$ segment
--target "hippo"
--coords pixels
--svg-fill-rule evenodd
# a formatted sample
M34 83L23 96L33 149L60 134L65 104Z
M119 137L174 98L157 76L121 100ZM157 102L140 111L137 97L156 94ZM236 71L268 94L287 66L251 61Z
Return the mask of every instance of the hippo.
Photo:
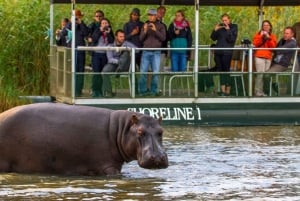
M121 174L122 165L126 162L137 160L140 167L150 169L160 169L168 167L168 158L162 144L163 130L161 126L161 118L155 119L147 115L123 110L114 110L87 106L69 105L61 103L34 103L15 107L0 114L0 172L10 172L31 174L35 173L42 174L75 175L116 175Z

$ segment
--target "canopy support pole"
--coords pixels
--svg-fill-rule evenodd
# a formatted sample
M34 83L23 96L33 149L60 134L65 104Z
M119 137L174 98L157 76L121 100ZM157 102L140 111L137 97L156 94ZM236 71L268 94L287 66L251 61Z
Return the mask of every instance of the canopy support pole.
M72 28L72 42L71 46L72 66L72 99L74 103L75 96L76 76L75 68L76 62L76 52L75 41L76 43L75 34L75 27L76 23L75 16L75 0L72 0L71 8L72 10L71 22Z
M194 83L195 85L194 90L195 88L194 96L197 97L198 97L198 58L199 36L199 0L195 0L195 39L194 62L194 78L195 82Z
M258 30L262 29L261 28L261 25L264 18L263 15L264 17L263 5L264 7L264 0L261 0L260 3L260 5L258 11L258 19L259 17L258 22Z

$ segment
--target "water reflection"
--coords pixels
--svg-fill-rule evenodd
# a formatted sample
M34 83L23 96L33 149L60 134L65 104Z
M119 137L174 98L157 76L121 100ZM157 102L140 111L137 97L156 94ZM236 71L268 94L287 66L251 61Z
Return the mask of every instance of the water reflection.
M131 162L123 167L122 176L112 177L68 177L36 175L4 174L0 175L0 197L12 200L114 200L235 200L300 200L300 127L182 127L170 126L165 128L164 138L170 164L169 169L157 170L146 170L138 167L137 162Z

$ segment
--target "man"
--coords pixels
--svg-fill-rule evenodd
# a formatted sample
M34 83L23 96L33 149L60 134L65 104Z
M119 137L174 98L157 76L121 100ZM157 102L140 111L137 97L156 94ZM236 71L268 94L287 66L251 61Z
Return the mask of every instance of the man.
M220 23L216 24L210 36L213 41L217 41L215 48L233 48L235 44L237 38L238 32L238 28L237 24L235 24L231 23L231 20L229 15L224 13L221 17L222 23ZM233 52L233 50L216 50L214 55L217 69L222 72L229 72L230 70L231 61ZM231 85L231 79L229 74L222 74L220 75L220 79L221 91L217 93L221 96L228 96L230 95Z
M147 95L147 75L149 68L149 64L153 72L150 89L150 95L158 95L158 77L157 73L159 72L160 66L160 62L161 50L144 50L142 53L140 72L141 72L139 83L139 95L143 96ZM163 42L166 38L166 30L164 26L157 20L157 9L148 9L148 20L144 24L142 30L140 34L140 39L143 43L143 48L161 48Z
M83 15L79 9L75 10L75 24L76 22L75 29L75 49L79 46L85 46L85 38L88 36L89 30L87 26L82 20ZM77 73L82 73L84 72L85 62L85 51L76 51L76 69L75 69ZM76 76L75 96L81 96L84 82L84 78L82 74ZM69 35L67 30L72 30L72 26L71 22L66 25L66 30L63 30L63 35L66 37L70 37L67 35ZM69 40L67 42L67 46L70 47L72 46L72 42L73 41Z
M295 50L288 50L291 48L295 48L297 47L297 43L294 37L294 33L293 28L288 26L284 30L284 34L282 39L278 42L276 47L279 48L287 48L287 50L274 50L275 54L273 58L272 64L270 68L267 72L267 73L272 72L282 72L287 70L289 65L291 64L291 60L295 53ZM272 86L275 92L278 94L278 84L273 82Z
M157 9L157 19L165 28L167 34L167 26L164 22L163 24L163 19L166 13L166 7L162 6L159 6ZM164 72L164 68L166 63L166 59L168 51L169 50L163 50L161 51L160 62L160 67L159 71L162 72ZM166 34L166 37L164 41L162 43L162 48L167 48L168 46L168 39ZM158 85L160 89L162 88L161 85L163 81L161 75L158 82Z
M129 49L124 51L107 51L107 56L108 62L104 67L102 71L103 73L102 77L103 81L103 93L104 97L111 97L113 96L110 78L110 74L106 73L113 72L125 72L129 70L131 60L130 59L130 53ZM124 31L119 29L115 33L115 42L108 45L110 47L122 47L135 48L137 47L133 44L127 41L125 41L125 35Z

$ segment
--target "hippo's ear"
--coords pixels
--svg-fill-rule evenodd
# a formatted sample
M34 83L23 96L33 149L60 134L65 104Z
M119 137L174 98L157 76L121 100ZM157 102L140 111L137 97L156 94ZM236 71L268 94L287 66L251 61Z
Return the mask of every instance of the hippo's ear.
M137 116L136 115L132 115L131 122L132 125L139 123L137 122L139 121Z
M162 119L162 116L160 116L158 120L158 122L161 126Z

